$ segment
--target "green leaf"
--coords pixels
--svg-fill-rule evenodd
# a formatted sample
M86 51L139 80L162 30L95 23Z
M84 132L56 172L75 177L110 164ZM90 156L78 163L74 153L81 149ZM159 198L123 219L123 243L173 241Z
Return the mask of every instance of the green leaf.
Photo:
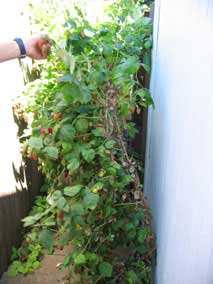
M113 81L116 86L120 86L124 85L124 82L127 82L130 78L130 76L136 73L139 68L140 65L139 60L136 56L129 56L127 59L123 58L122 62L114 68L113 73Z
M52 253L54 244L54 233L51 231L46 229L42 231L39 236L39 241L42 246L46 249L47 249L49 253Z
M46 227L53 227L57 224L56 223L55 221L50 221L48 222L44 222L46 223L41 225L44 225Z
M7 274L9 277L16 277L18 274L18 272L16 268L11 267Z
M43 147L43 143L41 138L33 137L32 136L29 140L29 142L28 142L30 147L32 148L39 149Z
M92 149L82 149L81 152L84 159L89 163L93 161L95 157L95 151Z
M8 273L7 272L8 276L13 277L17 276L17 275L19 272L20 267L22 267L22 263L19 261L14 261L11 266Z
M96 193L103 188L104 184L101 182L97 182L99 183L94 184L91 189L92 192L95 193Z
M65 154L71 152L71 151L73 147L71 144L66 142L62 142L62 149L63 147L62 153Z
M133 284L138 283L138 278L135 272L131 270L132 271L127 271L126 276L128 282L126 283L130 284Z
M136 134L138 131L135 125L135 123L131 122L130 121L127 125L129 136L132 138L134 138Z
M89 192L85 195L84 200L84 204L87 209L95 210L94 209L96 208L99 201L99 195L91 192Z
M149 65L142 63L141 64L146 72L149 73L150 73L151 69Z
M152 41L151 40L147 40L146 42L145 40L144 46L146 49L150 49L152 46Z
M151 18L149 17L142 17L142 25L146 26L150 24L151 22Z
M138 231L137 235L137 239L140 244L143 244L145 241L149 232L149 228L147 227L145 227L145 228Z
M79 97L81 96L81 92L80 88L77 84L73 83L69 83L71 84L66 84L61 90L62 94L63 93L65 101L67 101L69 103L75 103L79 101Z
M111 264L107 262L102 262L99 266L99 271L102 277L110 277L112 276L113 268Z
M71 173L77 170L80 166L80 162L77 158L73 158L71 162L69 163L67 167L68 169Z
M116 142L112 140L110 140L105 143L105 147L108 149L112 149L116 144Z
M149 249L148 249L146 244L144 243L145 244L136 247L136 249L140 254L144 255Z
M70 265L72 261L72 257L70 255L66 255L68 256L65 256L63 264L65 268L70 266Z
M109 44L107 45L105 45L103 49L103 54L106 56L111 56L113 52L113 46Z
M23 219L22 218L22 222L24 222L24 227L31 226L33 225L38 221L44 216L46 215L47 210L41 213L40 212L36 214L35 214L32 216L28 216Z
M75 21L71 19L72 20L68 20L65 24L65 27L67 27L71 29L78 27L77 26L76 22Z
M51 159L56 160L58 158L59 152L58 148L51 146L49 146L44 149L44 150L47 154L47 156Z
M99 127L93 130L92 131L93 135L97 137L105 135L104 134L104 128Z
M98 264L99 260L98 255L94 253L89 253L89 251L86 255L86 257L87 261L91 263Z
M78 194L79 193L83 186L81 185L76 185L74 186L69 186L64 188L64 193L67 197L68 196L72 197Z
M69 207L65 198L63 196L61 197L60 197L56 203L57 207L61 210L66 211L64 212L68 212L69 208Z
M146 107L149 105L152 105L154 108L154 103L153 101L149 90L145 88L142 88L138 90L135 93L135 95L140 97L141 99L141 101L139 102L141 106Z
M90 102L92 98L88 88L87 87L83 87L82 90L82 96L79 101L82 103L89 103Z
M88 130L89 124L87 119L85 119L81 118L83 119L78 119L75 125L77 131L85 133L83 132L86 132Z
M85 212L84 209L83 205L79 202L80 203L76 203L71 205L71 215L74 216L80 216L84 215Z
M60 200L58 199L62 197L62 192L59 190L54 191L51 195L50 193L47 197L47 201L51 206L55 206L57 203L58 200Z
M76 132L74 127L70 124L64 124L66 125L62 125L61 129L60 127L59 137L62 141L69 142L73 140L75 136Z
M86 263L86 259L85 255L81 254L80 254L76 256L74 256L74 264L77 265L82 265Z
M28 269L29 268L24 265L20 265L19 269L18 267L18 272L23 274L27 274L28 270ZM31 265L30 264L30 266L31 266Z
M71 212L71 216L74 218L72 218L73 222L74 223L82 227L85 227L86 225L84 218L84 216L83 216L84 214L80 215L78 214L74 214L76 213L75 211L73 215L73 212Z
M122 61L124 62L117 67L122 68L123 72L125 72L131 74L132 74L136 73L139 67L139 61L137 57L135 56L132 56L128 57L126 60Z
M49 145L53 144L54 140L54 136L53 135L49 135L45 137L44 138L44 145Z
M129 231L128 230L127 237L128 239L133 240L136 236L136 230L134 229Z
M88 87L84 86L81 84L76 80L74 81L73 79L73 82L71 82L62 87L61 92L63 93L65 101L68 103L75 103L79 102L84 103L88 103L91 99L92 98L89 90Z
M69 82L72 82L74 80L73 76L69 75L65 75L61 77L59 77L58 82L67 82L65 83ZM66 89L62 89L64 91L65 90L66 93Z
M36 223L37 221L37 219L33 216L27 216L29 217L25 217L25 218L21 220L24 222L24 227L27 227L32 225Z
M41 263L38 261L36 261L32 264L33 268L33 269L37 269L41 267Z
M135 227L134 223L130 222L131 223L127 223L125 226L125 228L128 232L129 231L133 229L135 229Z
M151 70L151 66L152 60L151 61L152 56L151 58L151 53L148 51L146 51L144 55L143 61L145 61L143 63L147 65L147 67L148 65L150 70Z

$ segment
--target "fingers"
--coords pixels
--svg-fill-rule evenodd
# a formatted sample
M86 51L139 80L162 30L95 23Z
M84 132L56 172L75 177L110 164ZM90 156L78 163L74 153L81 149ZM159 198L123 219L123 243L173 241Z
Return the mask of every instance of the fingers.
M36 44L38 50L43 60L44 59L45 59L49 54L51 50L51 40L48 35L41 35L39 36L38 36Z

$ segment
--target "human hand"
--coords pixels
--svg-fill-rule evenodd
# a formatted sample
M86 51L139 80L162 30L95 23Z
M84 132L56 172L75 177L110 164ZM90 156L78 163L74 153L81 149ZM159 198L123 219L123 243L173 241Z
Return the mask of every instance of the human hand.
M27 56L33 59L35 59L39 60L47 58L48 54L49 55L51 48L51 42L50 38L46 35L36 35L24 41L25 46L26 50Z

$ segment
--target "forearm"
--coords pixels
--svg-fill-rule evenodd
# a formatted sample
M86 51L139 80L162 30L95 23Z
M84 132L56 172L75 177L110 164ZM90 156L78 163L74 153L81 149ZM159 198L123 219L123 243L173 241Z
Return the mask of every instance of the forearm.
M20 57L20 51L19 47L15 41L11 40L12 41L0 42L0 62L6 61L8 60L15 59Z
M26 56L37 60L46 59L50 52L51 48L51 41L48 35L38 35L25 39L24 41L19 38L10 41L0 42L0 63L9 60L19 58L23 58Z

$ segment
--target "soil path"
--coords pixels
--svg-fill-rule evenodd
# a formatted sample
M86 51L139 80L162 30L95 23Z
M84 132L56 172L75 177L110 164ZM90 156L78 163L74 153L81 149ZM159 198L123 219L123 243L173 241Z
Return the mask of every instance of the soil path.
M0 281L0 284L67 284L67 271L63 271L58 268L63 261L66 254L66 250L56 250L54 254L52 255L45 255L42 261L41 260L42 267L39 269L33 274L25 276L21 275L19 275L16 277L8 277L6 271Z

